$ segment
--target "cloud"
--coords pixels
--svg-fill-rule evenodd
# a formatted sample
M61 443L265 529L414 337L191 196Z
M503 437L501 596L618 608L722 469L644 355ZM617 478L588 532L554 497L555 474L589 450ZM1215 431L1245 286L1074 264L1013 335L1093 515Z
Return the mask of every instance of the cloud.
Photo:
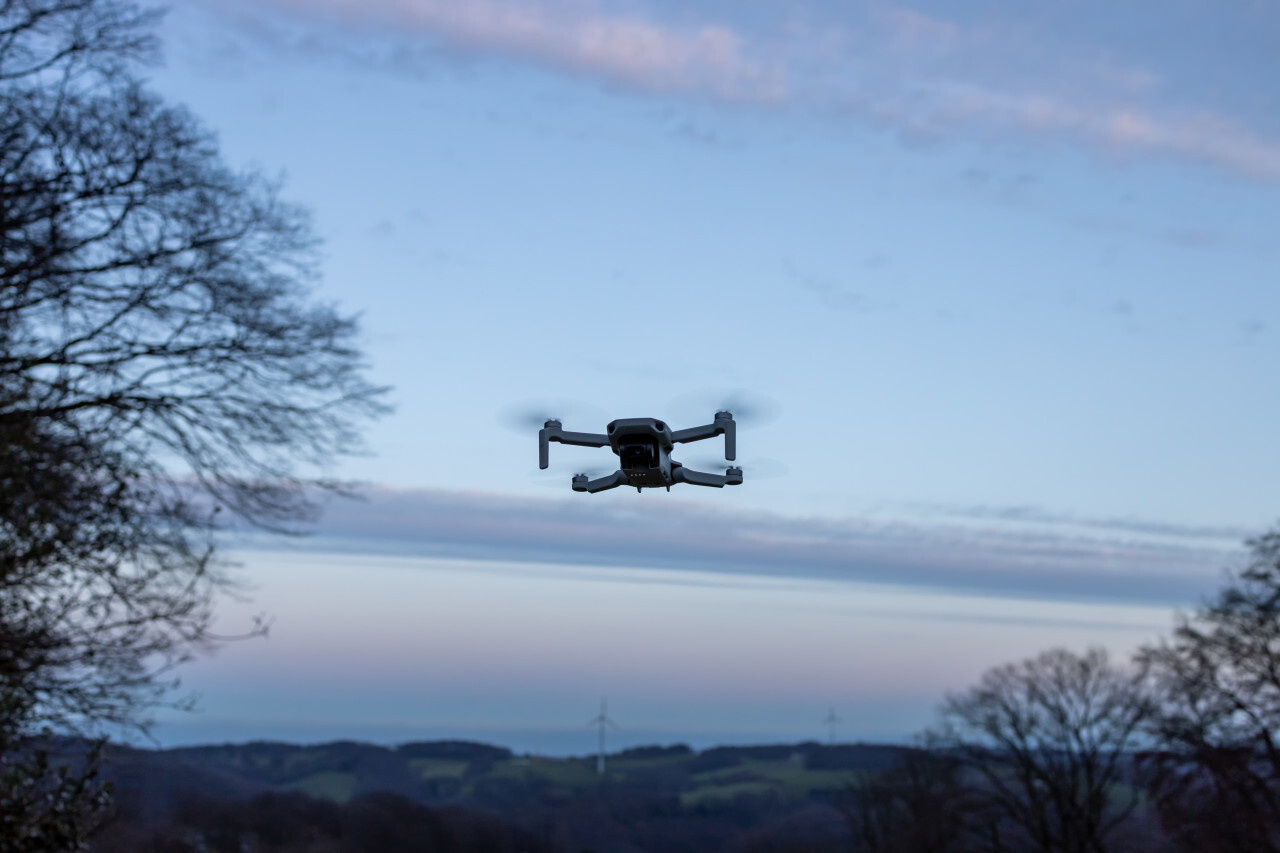
M648 6L614 0L272 0L267 4L219 4L248 37L280 41L279 29L292 30L295 47L302 53L332 53L395 70L417 69L446 52L539 66L638 91L839 114L894 130L909 139L967 137L1063 140L1114 155L1171 157L1208 163L1261 179L1280 179L1280 141L1241 117L1221 113L1224 103L1255 104L1251 116L1262 116L1254 98L1219 98L1180 83L1188 74L1167 51L1150 44L1142 56L1081 37L1064 35L1048 10L1004 9L1005 18L952 18L926 14L886 0L858 0L835 7L810 1L790 4L765 26L742 15L711 19L652 0ZM286 12L289 23L264 24L263 8ZM1201 75L1221 74L1232 58L1224 55ZM1253 90L1242 71L1224 85Z
M1101 531L1149 539L1153 538L1169 541L1216 543L1217 548L1232 547L1257 533L1246 528L1224 526L1179 524L1130 518L1083 517L1051 512L1032 506L1005 507L975 506L964 507L938 504L915 504L914 508L922 514L987 522L994 521L1085 531Z
M1267 328L1266 324L1262 320L1256 319L1251 319L1245 321L1240 324L1240 328L1246 339L1251 340L1255 339L1266 332Z
M1070 41L1045 28L1048 21L984 20L961 23L888 4L873 4L860 30L825 31L826 51L811 62L811 87L823 90L822 97L850 112L919 138L942 137L968 132L987 138L1032 137L1072 141L1114 155L1155 155L1207 162L1258 178L1280 179L1280 141L1260 133L1243 122L1215 112L1215 104L1197 104L1168 96L1162 74L1142 63L1088 43Z
M412 33L442 41L455 48L508 57L598 77L619 84L654 92L699 92L730 100L776 100L782 98L781 80L772 68L750 56L741 35L729 25L708 24L674 27L636 16L604 13L593 5L503 0L276 0L277 4L297 12L335 16L348 23L381 25L401 34Z
M830 309L864 313L874 310L868 299L863 293L846 288L838 282L800 269L788 261L786 268L786 274L803 289L814 295L823 306ZM875 269L887 264L887 259L880 255L876 255L866 263L868 268Z
M1160 235L1161 239L1168 244L1183 248L1196 249L1214 248L1220 246L1227 241L1228 237L1225 233L1210 228L1188 226L1166 228Z
M886 103L875 108L882 118L919 130L938 132L950 125L971 124L992 131L1018 132L1047 137L1064 136L1099 145L1116 154L1146 153L1214 163L1257 178L1280 179L1280 143L1255 134L1239 123L1209 112L1189 113L1101 101L1074 103L1056 94L1030 92L1018 93L953 83L932 83L921 87L912 103Z
M373 488L365 501L339 501L330 505L309 549L556 564L689 569L737 575L788 576L880 583L1005 596L1188 605L1212 590L1233 553L1236 532L1119 520L1059 518L1033 511L991 512L980 509L957 510L955 519L921 516L914 520L886 520L867 517L821 518L721 509L664 495L630 502L520 498L473 492Z

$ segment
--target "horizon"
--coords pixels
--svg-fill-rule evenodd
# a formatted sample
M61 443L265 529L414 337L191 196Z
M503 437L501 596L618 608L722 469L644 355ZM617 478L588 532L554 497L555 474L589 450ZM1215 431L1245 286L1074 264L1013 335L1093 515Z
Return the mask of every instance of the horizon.
M118 745L136 749L160 751L263 744L308 748L343 743L351 743L394 750L414 744L465 743L498 747L509 750L514 756L565 759L593 759L598 753L590 744L597 736L589 729L586 734L587 749L582 748L583 735L575 730L547 728L494 730L440 727L435 734L413 735L411 727L404 726L404 738L388 734L396 730L388 725L382 732L366 727L352 727L356 732L367 731L370 737L256 737L248 739L221 738L184 740L178 739L166 744L152 744L136 741L119 741ZM624 733L619 729L613 736L622 743L607 746L605 756L614 756L641 749L686 747L696 753L723 748L750 748L764 746L813 745L825 748L860 747L910 748L916 745L911 740L837 739L833 743L825 735L803 738L789 738L784 735L767 732L743 733L739 739L725 741L722 734L712 731L677 731L638 729Z

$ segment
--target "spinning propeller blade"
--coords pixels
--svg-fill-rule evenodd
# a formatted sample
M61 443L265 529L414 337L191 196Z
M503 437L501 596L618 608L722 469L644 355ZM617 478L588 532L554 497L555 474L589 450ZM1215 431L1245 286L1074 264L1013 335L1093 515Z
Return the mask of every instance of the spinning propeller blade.
M619 465L607 466L594 466L588 467L559 464L545 470L540 470L530 476L541 487L567 488L573 477L580 474L587 476L591 481L611 474L618 470Z
M777 460L761 458L750 459L745 462L730 462L720 458L712 458L700 456L687 461L683 459L676 460L694 470L712 473L721 473L729 467L737 467L743 470L744 477L752 480L775 479L786 475L789 471L788 465Z
M761 394L740 389L724 390L694 391L676 398L670 404L673 418L680 418L677 422L681 428L707 422L719 411L729 411L739 426L748 428L762 426L777 419L779 408L775 402Z
M542 428L547 420L560 420L566 429L587 432L603 432L605 425L610 419L597 407L578 401L560 400L556 401L534 401L516 404L503 408L498 414L498 421L507 428L523 433L536 432Z

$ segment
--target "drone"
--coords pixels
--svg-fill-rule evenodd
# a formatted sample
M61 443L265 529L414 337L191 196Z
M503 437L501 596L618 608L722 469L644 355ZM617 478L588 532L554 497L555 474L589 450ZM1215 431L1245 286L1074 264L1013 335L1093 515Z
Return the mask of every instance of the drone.
M678 483L717 488L743 483L742 467L730 466L723 475L692 470L669 457L674 445L702 440L725 435L725 459L732 462L736 456L736 424L730 411L718 411L710 424L674 431L663 421L653 418L618 419L608 423L604 434L563 431L561 421L549 418L539 432L539 467L544 470L549 466L549 442L588 447L610 447L620 460L620 468L612 474L593 480L585 474L575 474L570 483L575 492L595 493L623 486L634 486L639 492L645 488L669 488Z

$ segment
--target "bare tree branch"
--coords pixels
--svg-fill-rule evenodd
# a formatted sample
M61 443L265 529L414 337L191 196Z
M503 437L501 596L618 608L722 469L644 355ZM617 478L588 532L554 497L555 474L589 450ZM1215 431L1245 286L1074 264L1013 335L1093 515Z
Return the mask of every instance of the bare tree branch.
M0 610L0 697L16 697L3 723L18 733L46 725L89 733L147 724L149 709L174 700L175 668L221 637L210 631L216 597L235 582L213 547L225 518L282 531L311 516L315 491L344 488L331 474L334 460L359 450L359 425L383 411L382 390L367 381L353 318L315 300L316 243L304 211L281 200L278 185L256 174L232 171L222 163L213 137L184 109L166 104L139 81L135 69L156 57L155 14L128 0L0 0ZM265 633L265 620L248 633Z
M934 737L938 747L955 756L977 780L970 795L980 806L972 810L970 834L978 848L999 852L1029 849L1049 853L1105 853L1117 829L1128 820L1139 803L1142 789L1132 759L1143 742L1142 725L1152 711L1137 675L1111 664L1105 651L1098 647L1080 655L1061 649L1047 651L1034 658L989 670L974 688L945 700L941 727Z

